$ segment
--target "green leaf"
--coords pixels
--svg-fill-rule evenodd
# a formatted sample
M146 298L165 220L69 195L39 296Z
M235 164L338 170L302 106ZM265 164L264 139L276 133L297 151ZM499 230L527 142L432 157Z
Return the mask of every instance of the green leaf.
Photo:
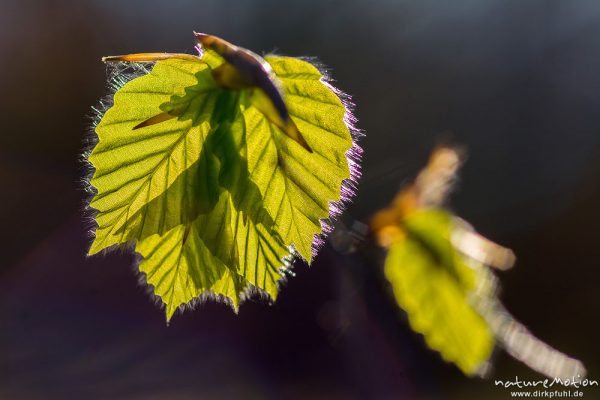
M108 110L96 128L98 143L89 157L89 162L96 168L90 184L98 191L90 203L91 208L97 210L95 239L88 253L93 254L107 247L142 237L141 232L151 226L151 233L162 233L179 223L193 220L193 207L188 194L194 190L195 170L188 168L199 161L203 142L211 130L210 117L213 113L218 89L211 78L209 69L201 63L182 60L168 60L156 63L150 74L135 79L129 82L115 94L113 107ZM150 213L144 213L139 224L131 226L131 217L146 205L169 189L176 182L180 190L172 190L178 195L167 200ZM186 107L181 117L168 120L158 124L134 130L135 126L163 112L172 103L177 103L179 108Z
M211 71L225 61L208 50L203 61L171 59L156 62L150 74L133 79L116 92L113 106L105 113L96 129L100 141L88 159L96 169L90 183L98 192L89 204L97 213L96 236L90 250L90 255L114 245L134 242L136 251L143 257L139 267L165 305L168 320L180 306L200 297L218 296L236 308L245 291L262 291L275 300L280 281L295 252L311 262L316 236L323 233L323 221L338 211L335 206L350 196L344 190L345 181L352 178L348 154L354 145L347 122L348 114L344 105L316 68L307 62L285 57L267 58L279 80L290 116L312 148L312 153L284 134L252 104L258 87L234 91L221 88L215 82Z
M322 233L321 220L330 217L330 202L340 202L343 181L351 178L346 154L353 146L352 136L344 120L346 109L336 94L320 80L324 78L313 65L297 59L280 57L266 57L282 84L286 101L291 117L314 152L310 155L299 145L266 120L259 111L250 106L243 112L248 133L248 162L252 178L260 188L266 208L273 217L285 243L292 244L301 256L310 263L312 259L314 235Z
M389 250L385 263L385 274L393 289L395 297L400 307L406 311L412 328L423 335L428 346L441 354L444 359L457 365L465 374L472 375L483 369L494 347L494 337L487 323L471 305L469 298L475 292L478 279L476 270L472 269L454 249L450 241L450 235L453 228L452 216L444 211L433 209L415 211L407 216L404 223L407 233L406 238L392 245Z
M222 296L225 301L230 301L232 306L237 309L239 302L239 294L242 289L242 283L240 277L211 252L202 239L203 224L198 220L184 225L179 225L162 235L152 235L136 244L136 250L145 258L140 265L140 270L146 274L147 283L153 284L155 293L165 302L167 320L171 318L176 309L181 305L204 294L209 293Z

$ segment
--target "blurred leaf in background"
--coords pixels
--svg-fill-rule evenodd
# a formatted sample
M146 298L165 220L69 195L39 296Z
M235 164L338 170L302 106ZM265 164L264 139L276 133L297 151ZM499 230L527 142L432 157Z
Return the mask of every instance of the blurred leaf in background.
M443 206L453 186L461 160L461 151L453 147L441 146L433 151L428 164L419 174L413 183L401 190L391 205L375 214L371 222L371 227L379 244L388 249L384 267L385 275L392 286L397 304L406 311L411 328L424 335L427 345L466 374L485 376L490 370L490 358L496 342L510 354L535 370L552 378L558 377L570 379L585 376L585 369L582 363L559 352L537 339L505 310L498 298L499 285L490 267L506 271L514 265L515 257L512 251L496 244L476 233L470 225L445 210Z

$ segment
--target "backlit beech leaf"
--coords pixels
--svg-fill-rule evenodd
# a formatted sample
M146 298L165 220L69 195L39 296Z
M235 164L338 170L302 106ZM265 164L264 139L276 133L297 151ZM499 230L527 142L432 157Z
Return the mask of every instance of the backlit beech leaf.
M98 142L88 159L96 170L90 182L97 191L89 206L97 210L95 238L90 250L90 255L112 245L128 242L139 237L146 224L155 224L154 233L162 232L165 219L185 220L192 207L191 200L185 196L197 189L189 177L188 167L199 161L203 142L211 130L210 118L213 112L218 89L211 78L209 69L201 63L179 60L167 60L156 63L149 74L132 80L115 93L114 104L104 115L96 128ZM137 129L132 129L144 121L161 113L171 100L186 95L186 90L194 95L187 95L186 112L179 118L174 118L155 125ZM178 198L170 199L151 213L142 215L142 223L130 228L130 218L143 207L166 191L177 181L180 186Z
M310 263L328 219L336 214L353 193L351 188L357 173L358 150L353 138L352 118L339 92L329 85L319 70L307 61L285 57L267 57L267 61L250 52L208 35L196 34L199 41L208 47L202 57L178 54L154 53L109 57L107 61L156 61L149 74L132 79L116 91L113 106L106 111L96 128L98 142L88 159L96 170L90 181L96 192L89 206L97 211L95 238L90 250L90 255L116 244L134 243L142 258L140 269L166 306L167 319L180 306L200 297L216 295L236 308L248 291L260 291L275 299L280 281L294 254L298 254Z

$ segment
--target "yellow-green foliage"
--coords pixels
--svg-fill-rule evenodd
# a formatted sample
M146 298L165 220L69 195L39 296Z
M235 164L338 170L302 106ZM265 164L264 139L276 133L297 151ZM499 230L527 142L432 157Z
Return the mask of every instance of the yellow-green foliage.
M96 170L90 182L97 191L89 206L98 211L96 236L89 252L93 254L114 245L133 242L136 250L143 258L140 269L166 306L167 319L171 317L178 307L205 293L220 295L236 308L241 294L249 287L259 288L275 300L277 293L277 283L293 249L308 262L312 261L314 236L322 232L321 220L330 217L330 202L340 202L343 181L351 178L349 162L346 155L353 145L351 133L345 122L346 108L331 87L322 81L321 73L308 62L292 58L267 57L281 85L289 114L312 149L312 154L280 131L251 103L252 89L234 91L220 88L210 72L223 61L208 51L205 63L182 59L170 59L156 62L149 74L131 80L115 93L114 104L105 114L96 129L99 141L88 159ZM139 124L162 113L170 113L177 117L135 130Z
M406 311L411 327L417 332L423 334L427 345L440 353L445 360L454 363L465 373L469 375L475 374L489 358L493 349L495 340L487 323L478 313L469 302L469 296L474 292L478 277L477 272L464 263L463 256L457 253L450 240L452 225L452 216L445 211L434 209L425 209L413 212L406 217L404 224L407 234L405 238L397 242L390 247L385 263L385 274L392 286L395 297L400 307Z

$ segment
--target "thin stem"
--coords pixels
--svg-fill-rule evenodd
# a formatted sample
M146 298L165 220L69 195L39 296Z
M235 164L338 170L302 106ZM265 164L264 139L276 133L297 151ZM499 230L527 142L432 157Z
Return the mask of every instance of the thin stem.
M180 59L198 62L202 62L200 58L196 56L190 54L182 53L136 53L134 54L120 55L103 57L102 60L104 62L118 62L122 61L129 62L149 62L170 59Z

